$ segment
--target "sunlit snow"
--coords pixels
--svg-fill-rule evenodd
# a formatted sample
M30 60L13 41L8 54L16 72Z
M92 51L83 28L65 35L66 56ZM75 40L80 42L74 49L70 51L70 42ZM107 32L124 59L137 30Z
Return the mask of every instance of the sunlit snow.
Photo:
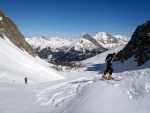
M50 78L53 80L63 78L57 75L55 70L48 68L46 63L37 58L33 58L26 53L22 53L21 50L14 46L9 40L0 38L0 101L0 113L149 113L150 111L150 73L150 61L146 63L140 67L137 67L136 62L134 62L134 58L125 61L124 65L120 62L115 62L113 66L114 70L113 76L123 79L120 81L107 80L105 81L99 80L104 71L106 67L104 61L108 53L119 52L124 46L119 47L115 49L107 51L92 58L82 61L86 66L82 68L68 72L61 72L58 74L68 76L68 78L57 81L49 82ZM38 83L36 84L23 84L23 77L26 76L31 78L32 83ZM15 79L16 82L11 82ZM41 79L42 83L39 83Z

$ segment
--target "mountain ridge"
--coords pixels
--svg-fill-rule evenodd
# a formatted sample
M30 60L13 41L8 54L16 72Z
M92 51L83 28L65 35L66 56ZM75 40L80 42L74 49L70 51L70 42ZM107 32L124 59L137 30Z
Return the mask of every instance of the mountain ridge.
M1 38L5 37L3 36L3 32L9 40L14 44L21 49L26 51L31 55L35 57L36 55L36 54L31 46L26 42L25 38L21 33L18 28L16 24L4 14L2 10L0 8L0 24L1 34L0 32L1 36L0 34Z
M58 36L55 40L55 38L43 36L39 37L30 38L26 38L26 41L34 48L36 52L42 59L46 59L50 61L55 57L56 58L55 60L57 61L67 61L65 60L72 61L82 60L88 58L89 58L105 51L108 49L113 48L115 48L123 44L129 43L127 42L131 39L126 38L128 37L122 36L120 35L117 37L110 35L106 32L102 32L107 38L108 40L111 36L111 40L113 39L113 41L108 41L105 43L102 42L98 39L103 39L103 37L96 37L98 38L93 37L87 33L83 33L79 38L73 40L58 38ZM68 57L67 55L69 55L69 57L75 56L77 56L76 57L69 60L66 58L62 58L62 56L64 57ZM59 57L59 59L57 58L56 57ZM118 38L120 36L120 39ZM122 40L124 41L119 41Z
M150 60L150 34L149 36L150 30L150 20L148 20L148 21L138 26L132 36L130 41L129 42L125 47L123 47L125 48L118 53L118 57L119 61L122 57L126 60L132 57L133 57L136 62L138 65L138 66L142 65L148 61Z

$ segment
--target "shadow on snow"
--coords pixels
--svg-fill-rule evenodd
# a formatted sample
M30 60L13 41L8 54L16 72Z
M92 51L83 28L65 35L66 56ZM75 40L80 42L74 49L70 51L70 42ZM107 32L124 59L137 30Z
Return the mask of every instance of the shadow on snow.
M96 71L101 72L99 71L104 71L106 66L104 65L106 64L94 64L90 66L84 71Z

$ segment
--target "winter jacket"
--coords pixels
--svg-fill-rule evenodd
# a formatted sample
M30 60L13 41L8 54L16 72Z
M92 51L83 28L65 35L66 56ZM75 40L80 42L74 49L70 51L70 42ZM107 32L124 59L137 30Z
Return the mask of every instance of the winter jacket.
M109 58L108 56L108 60L107 58L105 62L106 62L106 65L112 65L113 63L116 59L117 58L112 56L112 54Z

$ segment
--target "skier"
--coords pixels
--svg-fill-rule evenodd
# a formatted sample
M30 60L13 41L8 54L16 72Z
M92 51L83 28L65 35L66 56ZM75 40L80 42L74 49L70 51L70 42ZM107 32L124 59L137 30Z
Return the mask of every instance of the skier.
M24 78L25 82L26 85L28 80L25 76L25 80Z
M116 54L114 53L112 54L108 54L108 56L107 56L105 61L106 63L107 68L106 69L103 75L102 74L102 79L106 79L111 80L113 79L112 74L113 70L112 65L113 63L116 59ZM109 73L108 79L106 75L108 71Z

